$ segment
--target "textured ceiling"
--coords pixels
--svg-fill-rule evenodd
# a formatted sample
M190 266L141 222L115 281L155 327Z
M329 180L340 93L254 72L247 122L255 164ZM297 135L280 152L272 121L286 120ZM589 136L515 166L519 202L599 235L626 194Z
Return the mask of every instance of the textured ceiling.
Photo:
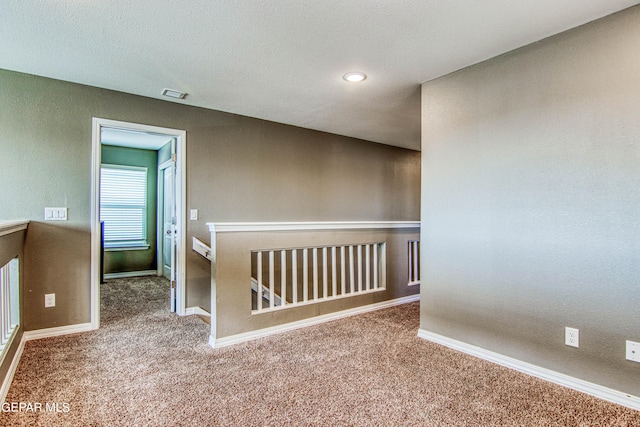
M0 8L0 68L23 72L162 99L162 88L171 88L189 93L187 99L175 102L215 109L414 149L420 146L420 84L426 81L639 3L631 0L386 0L192 0L2 0ZM349 84L341 78L348 71L365 71L369 79L357 84Z

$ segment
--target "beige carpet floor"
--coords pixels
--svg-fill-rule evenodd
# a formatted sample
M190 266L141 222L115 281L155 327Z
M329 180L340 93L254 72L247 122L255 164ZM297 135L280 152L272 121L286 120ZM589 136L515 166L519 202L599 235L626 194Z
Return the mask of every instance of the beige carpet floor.
M103 288L102 327L97 331L27 342L6 402L57 402L62 411L68 403L68 412L0 413L1 425L56 426L223 426L337 425L372 426L491 426L495 425L514 426L640 426L640 413L457 352L417 338L420 305L414 303L365 314L225 348L212 350L207 344L209 326L196 316L177 317L167 312L168 289L165 281L153 278L111 280Z

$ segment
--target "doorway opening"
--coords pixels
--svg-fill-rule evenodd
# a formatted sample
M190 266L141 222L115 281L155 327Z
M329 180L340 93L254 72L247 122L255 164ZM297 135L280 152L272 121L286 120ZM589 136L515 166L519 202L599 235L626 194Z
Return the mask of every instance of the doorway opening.
M91 323L93 330L100 326L100 284L103 271L107 278L153 275L163 276L171 282L170 309L180 315L185 315L186 185L186 131L104 119L94 118L92 144L91 233Z

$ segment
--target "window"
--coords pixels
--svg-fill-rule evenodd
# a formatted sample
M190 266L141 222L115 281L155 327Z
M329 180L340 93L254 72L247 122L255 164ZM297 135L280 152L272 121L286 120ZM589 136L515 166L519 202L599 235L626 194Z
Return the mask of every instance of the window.
M104 223L104 242L105 248L142 249L148 248L147 237L147 206L146 202L147 184L147 168L116 165L106 165L101 166L100 199L100 218Z

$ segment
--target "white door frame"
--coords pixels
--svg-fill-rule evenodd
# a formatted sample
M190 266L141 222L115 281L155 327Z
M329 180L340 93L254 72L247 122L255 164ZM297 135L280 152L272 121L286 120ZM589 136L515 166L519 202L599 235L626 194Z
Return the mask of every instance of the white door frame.
M168 135L176 138L176 212L177 252L176 299L176 314L181 315L186 315L186 300L185 296L186 282L185 268L186 264L186 131L147 125L97 118L93 117L92 122L92 153L91 176L91 291L91 329L99 329L100 321L100 225L99 219L101 148L101 131L103 127Z
M164 235L163 225L164 215L160 212L163 210L164 198L163 189L164 185L162 172L174 162L170 159L158 165L157 184L157 225L156 229L157 237L157 242L163 241ZM159 261L163 259L163 244L157 244L156 258L159 260L157 264L157 276L163 276L164 272L163 264Z

